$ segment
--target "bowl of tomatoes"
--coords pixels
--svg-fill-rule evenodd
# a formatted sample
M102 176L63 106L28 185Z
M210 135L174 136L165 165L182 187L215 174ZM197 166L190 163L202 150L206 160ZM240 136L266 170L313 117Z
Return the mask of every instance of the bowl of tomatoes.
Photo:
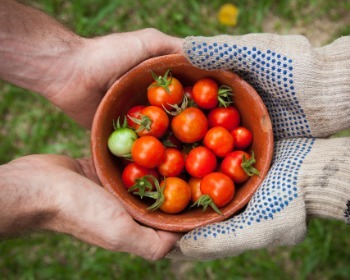
M195 228L224 220L238 213L245 207L264 179L270 167L273 151L273 135L271 121L265 106L254 88L233 72L221 70L207 71L196 67L189 63L183 55L168 55L149 59L129 71L112 85L101 102L94 118L91 134L91 146L94 165L102 186L118 198L133 218L142 224L153 228L176 232L187 232Z

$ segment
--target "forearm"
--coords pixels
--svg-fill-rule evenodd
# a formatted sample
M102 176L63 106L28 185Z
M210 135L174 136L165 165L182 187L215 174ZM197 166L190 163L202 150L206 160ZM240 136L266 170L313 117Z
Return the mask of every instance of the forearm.
M41 93L46 97L56 91L59 87L63 88L65 83L71 75L74 68L74 62L72 58L79 49L84 40L72 32L43 12L16 2L11 0L0 0L0 74L0 78L21 87Z

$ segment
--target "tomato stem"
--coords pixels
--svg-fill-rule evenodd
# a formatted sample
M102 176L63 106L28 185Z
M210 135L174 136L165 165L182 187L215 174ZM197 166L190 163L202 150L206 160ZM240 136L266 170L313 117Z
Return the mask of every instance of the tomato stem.
M139 195L141 199L145 196L146 189L148 189L150 192L153 188L153 186L149 179L154 176L150 175L146 175L142 177L135 180L135 184L127 190L129 191L127 192L133 192L133 194ZM152 179L153 181L153 178Z
M122 128L126 128L128 127L127 122L126 116L125 118L124 116L123 124L120 123L120 118L119 116L116 122L113 118L113 126L114 130L116 130Z
M153 181L156 188L156 191L145 191L144 187L145 185L149 186L146 182L144 186L142 186L139 190L138 192L134 192L132 193L140 196L140 198L146 197L151 198L156 200L152 205L147 208L149 210L154 211L158 209L163 204L165 199L164 193L165 185L164 187L160 187L158 180L154 176L150 175L145 176L141 178L151 178ZM152 184L147 180L150 185L152 190ZM135 186L131 187L134 188L134 187ZM137 188L136 186L135 189Z
M156 200L152 205L147 208L149 210L154 211L161 207L161 206L164 202L165 198L163 192L164 188L161 188L162 192L147 192L146 191L145 196L152 198Z
M149 210L154 211L161 207L165 199L165 197L163 193L165 187L161 188L159 188L161 187L157 188L157 191L151 192L145 192L145 196L151 198L155 199L156 200L152 205L147 208ZM159 187L159 184L158 185Z
M202 206L203 208L203 213L207 208L209 206L216 212L220 215L222 215L221 211L218 208L215 204L210 196L205 194L205 195L200 196L198 200L196 202L195 201L191 207L198 206L196 207Z
M146 129L148 131L152 130L151 129L152 121L148 116L143 115L139 115L139 118L135 118L128 115L129 118L135 123L139 125L139 127L134 131L137 133L142 131Z
M219 106L221 107L225 107L225 108L233 104L233 100L232 99L233 95L232 88L226 85L221 85L218 92L218 96Z
M241 167L244 169L245 173L249 176L258 175L260 174L258 170L254 167L252 165L257 162L256 161L254 157L254 153L252 150L252 154L251 157L247 160L244 154L243 157Z
M155 81L155 83L153 83L148 87L150 88L159 86L160 87L164 88L165 91L170 94L169 85L171 84L172 80L171 69L168 69L164 75L165 76L158 76L152 71L151 70L151 74L153 78ZM169 76L171 77L168 77Z
M183 99L180 106L176 104L167 104L174 110L170 111L167 109L166 109L164 105L162 105L165 112L172 116L175 116L179 114L183 111L188 107L188 99L186 95L184 95Z

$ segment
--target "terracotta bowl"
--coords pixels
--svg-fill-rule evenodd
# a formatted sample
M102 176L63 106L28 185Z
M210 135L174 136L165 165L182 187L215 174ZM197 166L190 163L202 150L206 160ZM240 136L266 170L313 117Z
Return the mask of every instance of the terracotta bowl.
M113 84L106 94L98 108L93 122L91 138L92 153L95 169L103 187L116 196L135 220L147 226L159 229L176 232L185 232L207 224L224 220L235 214L247 204L262 182L269 169L273 152L273 136L271 122L267 110L256 91L246 82L237 75L228 71L204 71L193 66L181 55L169 55L150 59L142 63L127 73ZM173 76L178 78L185 85L192 85L197 80L204 77L211 77L219 83L228 85L232 88L235 95L234 100L235 107L240 111L242 125L248 128L253 132L254 138L251 148L254 152L257 160L255 166L260 172L260 176L253 176L246 183L236 188L235 198L225 207L221 208L222 216L208 208L204 213L201 208L194 208L176 215L166 214L158 210L153 212L146 209L149 205L138 197L127 192L121 180L120 160L110 153L107 146L107 139L113 130L112 121L125 114L130 107L146 103L146 89L152 81L151 70L159 75L164 73L170 68Z

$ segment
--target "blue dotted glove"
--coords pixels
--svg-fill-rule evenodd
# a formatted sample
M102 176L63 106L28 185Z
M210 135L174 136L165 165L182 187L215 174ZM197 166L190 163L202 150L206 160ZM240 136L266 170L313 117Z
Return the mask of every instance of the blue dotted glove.
M348 127L350 123L350 86L348 82L350 75L350 51L344 52L345 45L349 46L349 38L343 38L324 48L312 49L307 40L300 36L281 36L266 34L253 34L244 36L194 37L186 38L184 51L191 63L198 67L206 69L227 69L232 70L240 75L258 90L269 111L276 140L272 166L265 180L249 203L245 211L227 221L206 226L185 234L168 257L205 260L237 255L247 250L283 245L295 245L305 238L307 218L317 217L341 219L349 223L350 173L350 138L320 139L314 137L326 136Z

